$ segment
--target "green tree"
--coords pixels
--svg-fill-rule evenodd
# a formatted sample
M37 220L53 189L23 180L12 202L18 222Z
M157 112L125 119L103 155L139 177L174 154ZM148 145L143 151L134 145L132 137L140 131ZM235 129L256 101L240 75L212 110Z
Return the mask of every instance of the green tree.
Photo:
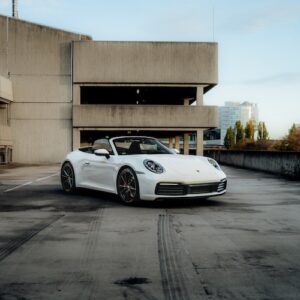
M257 136L258 140L262 140L263 138L263 122L259 122L258 127L258 138Z
M298 131L295 124L293 124L289 131L289 133L286 139L287 150L294 151L300 151L300 132L299 128Z
M245 138L249 140L254 140L254 125L252 120L249 120L246 125L245 130Z
M265 124L265 122L263 122L263 135L262 136L264 140L267 140L269 138L269 134Z
M244 131L243 127L241 123L242 122L238 120L235 124L235 128L236 136L235 135L236 144L239 144L243 142L244 136Z
M227 149L231 148L234 144L234 132L232 128L233 127L229 127L226 132L226 134L224 140L224 145Z
M296 134L297 133L297 129L295 123L293 123L293 124L289 131L289 136L292 136Z
M283 151L300 151L300 132L296 127L294 123L291 128L289 130L289 134L284 137L280 142L275 145L275 149Z
M259 122L258 127L258 140L264 140L268 139L269 135L268 131L266 127L265 122Z

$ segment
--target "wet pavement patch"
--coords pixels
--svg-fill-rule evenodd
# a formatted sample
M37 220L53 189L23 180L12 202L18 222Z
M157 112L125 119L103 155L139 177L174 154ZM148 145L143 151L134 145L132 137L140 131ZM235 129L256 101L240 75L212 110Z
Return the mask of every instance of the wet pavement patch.
M151 282L148 278L140 277L129 277L124 279L115 281L114 284L123 285L129 285L146 284L151 283Z

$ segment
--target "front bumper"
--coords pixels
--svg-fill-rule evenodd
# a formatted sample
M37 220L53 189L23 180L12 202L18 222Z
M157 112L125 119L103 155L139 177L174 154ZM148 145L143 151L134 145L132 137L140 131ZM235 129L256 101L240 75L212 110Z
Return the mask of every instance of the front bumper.
M197 183L193 181L194 182L187 182L183 183L170 181L164 179L157 176L150 177L142 175L138 175L139 184L140 192L140 198L143 200L152 200L174 198L196 198L216 196L226 193L227 181L226 177L215 179L214 181Z
M215 193L225 192L227 184L227 180L225 179L220 180L222 181L206 183L192 184L169 183L164 183L164 182L156 184L155 195L172 196L196 195L204 194Z

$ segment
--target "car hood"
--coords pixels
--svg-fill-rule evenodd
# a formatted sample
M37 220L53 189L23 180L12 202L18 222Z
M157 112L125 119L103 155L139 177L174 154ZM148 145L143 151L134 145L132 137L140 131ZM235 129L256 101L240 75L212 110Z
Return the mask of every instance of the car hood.
M141 163L146 159L152 160L159 163L164 167L165 171L162 175L162 178L166 176L173 180L177 180L179 177L182 181L183 178L189 181L193 181L198 182L204 180L208 182L212 182L217 181L225 177L225 175L222 171L218 170L214 167L208 162L206 157L183 155L164 154L162 155L134 155L136 160L137 158Z

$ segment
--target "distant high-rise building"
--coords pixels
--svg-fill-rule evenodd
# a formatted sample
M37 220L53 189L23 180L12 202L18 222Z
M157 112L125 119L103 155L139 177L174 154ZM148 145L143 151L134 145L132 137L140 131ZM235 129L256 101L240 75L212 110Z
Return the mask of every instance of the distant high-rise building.
M204 134L204 145L223 145L227 129L230 127L234 128L236 121L240 120L242 124L245 128L247 122L252 119L256 128L258 124L258 108L257 104L248 102L235 102L227 101L224 106L220 106L218 111L219 113L219 126L218 128L220 133L219 135L219 139L215 139L216 135L216 129L210 130L206 130Z

